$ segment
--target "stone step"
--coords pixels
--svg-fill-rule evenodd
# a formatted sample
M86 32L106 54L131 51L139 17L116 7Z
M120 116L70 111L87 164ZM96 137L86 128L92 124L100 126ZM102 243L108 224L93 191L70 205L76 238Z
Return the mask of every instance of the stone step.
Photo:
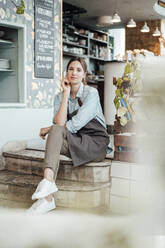
M104 161L100 162L96 162L88 163L82 166L78 167L74 167L71 159L61 155L60 158L60 166L58 174L57 179L68 180L82 182L96 183L98 182L102 183L111 181L110 180L110 176L111 160L109 159L105 159ZM5 161L5 169L12 171L33 175L31 174L43 176L44 151L40 151L28 149L27 149L17 152L4 152L3 154Z
M56 183L58 187L59 191L55 193L55 199L57 208L58 207L74 208L81 209L92 209L109 208L110 201L109 196L110 198L110 188L111 184L110 182L106 183L93 183L75 182L66 180L62 180L58 179ZM31 200L31 196L42 177L40 176L23 174L21 173L4 170L0 171L0 207L29 207L34 202Z

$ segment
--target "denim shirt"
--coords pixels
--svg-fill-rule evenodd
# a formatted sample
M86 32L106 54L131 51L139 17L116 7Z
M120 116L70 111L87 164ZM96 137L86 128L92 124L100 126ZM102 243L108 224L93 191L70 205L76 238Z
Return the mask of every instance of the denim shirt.
M85 126L88 122L94 118L104 127L106 128L105 119L101 107L99 95L97 89L81 83L80 87L75 98L73 98L70 94L68 101L68 107L69 113L71 113L78 109L78 113L74 116L73 115L72 120L67 121L66 124L66 128L72 133L77 133L78 130ZM55 95L54 104L54 116L56 115L60 107L62 99L62 92L58 93L60 94ZM78 98L80 98L83 105L80 107L78 103ZM108 147L108 152L112 152L111 144L109 144Z

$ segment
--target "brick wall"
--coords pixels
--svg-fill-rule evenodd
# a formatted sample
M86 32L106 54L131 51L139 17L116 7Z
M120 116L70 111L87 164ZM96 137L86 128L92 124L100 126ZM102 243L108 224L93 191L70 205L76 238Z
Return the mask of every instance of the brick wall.
M147 25L149 26L150 30L150 32L148 33L144 33L140 32L140 29L143 27L144 23L145 22L139 22L135 23L137 24L136 28L126 28L126 50L141 49L146 49L153 52L156 55L160 55L160 47L159 38L157 37L152 36L153 32L154 32L157 25L160 31L161 24L161 20L153 20L151 21L147 21Z

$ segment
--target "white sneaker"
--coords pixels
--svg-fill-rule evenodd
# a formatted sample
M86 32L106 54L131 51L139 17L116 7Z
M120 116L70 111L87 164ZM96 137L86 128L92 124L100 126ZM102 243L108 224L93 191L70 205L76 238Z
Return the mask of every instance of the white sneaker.
M58 189L55 183L56 182L51 182L48 180L44 178L38 185L35 191L32 196L32 200L41 199L53 193L58 191Z
M44 214L56 208L55 202L53 197L52 200L53 201L48 201L44 198L42 199L37 200L34 204L33 202L33 204L26 212L26 213L31 214L35 214L37 215Z

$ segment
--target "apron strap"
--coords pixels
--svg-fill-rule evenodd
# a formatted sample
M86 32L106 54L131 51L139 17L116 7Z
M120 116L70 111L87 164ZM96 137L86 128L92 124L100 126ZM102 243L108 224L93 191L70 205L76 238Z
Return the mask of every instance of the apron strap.
M78 98L78 103L80 107L83 105L83 104L80 98Z

